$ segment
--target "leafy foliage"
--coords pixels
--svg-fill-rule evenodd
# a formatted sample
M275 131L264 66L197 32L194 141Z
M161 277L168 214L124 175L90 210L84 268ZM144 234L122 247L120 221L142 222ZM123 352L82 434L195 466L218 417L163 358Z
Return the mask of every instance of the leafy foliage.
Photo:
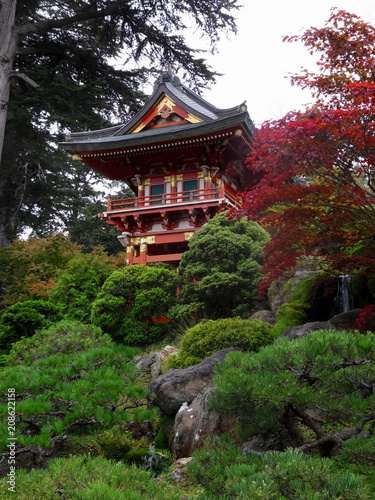
M195 233L189 245L189 249L183 254L179 268L179 274L182 282L181 305L192 305L197 316L213 319L222 317L245 316L254 310L254 302L256 298L256 288L260 278L260 266L263 254L263 248L268 239L267 233L256 223L249 222L244 218L240 220L229 220L226 213L219 213L201 229Z
M375 304L371 304L366 306L360 311L354 323L354 327L363 333L365 331L366 323L367 323L369 319L373 319L375 315Z
M81 254L74 257L68 262L65 269L61 271L55 285L50 294L50 300L55 303L59 304L63 313L68 317L80 321L89 321L91 312L91 307L105 281L116 267L116 262L113 258L109 258L100 248L96 248L92 253Z
M125 432L126 423L133 421L142 421L151 417L154 413L142 408L145 404L146 391L134 370L133 358L137 351L135 349L114 345L106 335L102 335L98 329L76 324L60 323L46 332L40 332L36 338L24 340L13 348L8 363L14 361L18 364L2 368L0 387L3 398L0 412L5 416L7 409L6 393L8 387L14 387L16 391L16 413L18 449L29 446L53 447L59 438L63 443L66 435L79 434L86 434L103 431L117 425ZM0 431L3 438L7 431L5 417ZM2 438L1 442L5 444L7 440Z
M100 218L98 214L103 212L104 209L102 201L91 201L85 200L85 206L78 216L75 222L69 225L69 233L71 240L81 246L83 253L93 252L98 246L102 247L110 255L117 255L125 250L118 239L118 231L113 227L107 224L104 220ZM101 195L98 192L97 196Z
M91 319L94 325L99 326L116 340L129 345L147 345L161 337L167 330L166 323L153 324L156 318L166 316L170 307L176 302L176 289L177 279L175 270L162 265L154 266L135 265L114 272L104 283L100 292L92 307Z
M226 319L204 321L189 329L182 338L180 350L177 356L172 356L168 358L168 368L184 368L190 365L196 364L217 351L229 347L236 347L248 351L257 351L262 347L272 342L271 326L258 320L245 320L237 318L224 318Z
M7 309L1 317L0 326L0 348L5 349L9 349L11 344L19 340L23 337L29 337L34 335L36 331L47 327L56 321L60 319L61 315L60 309L55 305L47 301L37 300L30 300L15 304Z
M368 424L375 420L374 399L371 388L374 382L374 334L363 335L353 332L319 331L293 342L286 339L279 340L277 344L263 348L258 354L229 353L223 365L218 368L219 374L216 380L217 387L214 405L219 411L236 416L241 425L243 435L266 434L272 431L285 432L288 437L283 440L304 451L317 449L321 456L332 456L337 453L343 442L358 436Z
M79 247L64 235L58 234L45 238L31 238L25 241L21 240L15 241L11 247L0 249L0 303L2 309L25 300L47 299L60 271L67 266L69 260L80 253Z
M373 76L375 28L354 15L334 10L325 27L321 29L312 28L299 37L292 37L288 40L301 40L309 50L321 55L318 74L302 73L291 81L313 91L321 97L312 107L300 112L291 112L281 119L264 123L255 139L254 147L248 158L248 168L261 179L245 197L245 203L237 216L247 215L251 220L256 220L269 231L272 238L265 251L264 279L261 285L261 292L276 278L294 266L298 257L306 255L320 255L325 261L328 269L347 273L362 267L370 274L375 267L373 246L375 193L373 182L375 147L373 128L375 111L375 81Z
M303 88L308 88L315 92L316 97L330 96L340 102L341 98L345 96L345 88L353 82L368 82L373 80L374 76L372 69L375 62L373 47L375 40L375 32L373 26L361 20L358 16L332 7L330 18L323 28L311 27L298 36L285 36L283 40L289 43L302 42L309 51L320 55L319 64L319 74L305 70L300 74L292 75L292 83Z

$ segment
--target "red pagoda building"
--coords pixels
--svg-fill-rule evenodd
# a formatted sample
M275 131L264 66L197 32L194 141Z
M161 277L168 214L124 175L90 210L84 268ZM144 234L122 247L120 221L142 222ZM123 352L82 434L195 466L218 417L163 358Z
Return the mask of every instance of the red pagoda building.
M153 94L142 110L127 123L101 130L72 134L62 147L91 168L109 179L125 181L135 194L133 198L108 200L107 210L100 216L120 231L119 239L127 250L127 264L145 264L153 262L166 262L177 266L193 234L218 212L237 206L239 193L251 187L251 177L243 162L250 150L254 128L244 104L228 109L219 109L210 104L183 85L170 71L162 73L155 83Z

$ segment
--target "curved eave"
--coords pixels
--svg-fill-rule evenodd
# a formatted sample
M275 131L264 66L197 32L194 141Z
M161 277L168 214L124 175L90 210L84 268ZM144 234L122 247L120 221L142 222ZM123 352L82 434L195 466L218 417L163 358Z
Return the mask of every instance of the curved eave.
M230 108L219 108L210 103L200 96L194 93L188 88L184 85L182 83L181 86L184 90L184 92L194 100L195 100L199 103L204 107L205 107L220 117L228 116L232 115L237 114L241 111L245 111L241 107L246 106L245 102Z

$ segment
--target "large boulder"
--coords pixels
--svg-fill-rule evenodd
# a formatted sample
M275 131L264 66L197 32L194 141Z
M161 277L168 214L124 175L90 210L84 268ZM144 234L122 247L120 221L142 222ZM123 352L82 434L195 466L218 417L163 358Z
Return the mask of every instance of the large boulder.
M229 352L241 349L235 348L228 348L216 352L198 364L182 369L172 369L151 382L149 386L151 404L158 406L162 411L171 416L175 415L185 402L188 406L205 388L213 386L213 377L216 365L222 363Z
M355 329L355 322L358 317L359 313L361 313L362 309L353 309L353 310L343 313L338 314L329 320L331 324L335 326L337 330L348 330ZM368 331L375 332L375 316L371 313L367 315L367 318L364 322L361 331Z
M335 326L329 322L323 322L318 321L314 322L310 322L302 325L292 326L286 329L279 337L286 337L292 340L305 336L310 333L314 331L323 330L336 330Z
M178 349L172 346L166 345L162 351L154 352L149 353L148 355L142 356L136 358L136 368L139 370L143 370L150 371L151 376L152 380L156 378L161 375L162 365L163 362L167 357L178 354Z
M260 310L251 315L252 316L248 319L250 320L257 319L263 322L266 322L271 324L275 324L276 320L276 317L274 312L270 310Z
M204 438L208 435L217 434L230 431L233 435L236 424L235 419L226 418L220 417L218 413L210 408L209 402L214 388L210 387L205 389L194 399L190 405L184 403L176 414L173 432L172 452L175 460L184 457L189 457L195 449L202 445Z

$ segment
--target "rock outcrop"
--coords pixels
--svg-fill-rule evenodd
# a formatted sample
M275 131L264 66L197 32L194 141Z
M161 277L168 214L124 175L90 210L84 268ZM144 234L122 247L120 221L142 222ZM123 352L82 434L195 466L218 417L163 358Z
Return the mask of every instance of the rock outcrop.
M341 313L333 317L329 320L331 324L335 326L337 330L347 330L354 329L354 324L358 316L362 309L354 309L348 312ZM371 331L375 331L375 323L374 318L370 317L364 326L364 331L368 330Z
M275 324L276 321L276 317L274 312L270 310L260 310L251 315L252 316L248 319L250 320L257 319L261 321L266 322L271 324Z
M328 322L321 322L317 321L315 322L311 322L300 325L292 326L288 328L281 334L279 338L286 337L292 340L305 336L310 333L314 331L323 330L336 330L336 327L332 323Z
M228 353L240 349L232 348L228 348L216 352L198 364L184 369L172 369L151 382L149 386L151 404L158 406L164 413L171 416L175 415L184 403L188 405L201 393L208 387L212 387L214 371L218 363L222 363Z
M236 424L235 420L230 418L221 417L217 412L210 408L210 399L214 388L210 387L205 389L194 399L190 405L183 404L176 415L173 431L174 434L172 448L173 455L175 459L190 456L193 450L200 447L203 443L204 438L209 435L218 434L229 431L233 435Z
M183 369L172 369L149 384L150 394L150 402L160 408L166 415L175 416L173 425L164 429L165 435L175 459L190 456L194 449L200 446L207 435L226 432L234 436L236 424L233 419L221 417L208 406L213 389L213 378L217 364L222 363L228 353L240 349L234 348L227 348L213 354L199 364Z
M172 346L166 345L162 351L152 352L147 355L138 357L136 360L136 368L139 370L149 370L151 375L152 381L161 375L161 369L162 363L167 357L178 354L178 349Z

